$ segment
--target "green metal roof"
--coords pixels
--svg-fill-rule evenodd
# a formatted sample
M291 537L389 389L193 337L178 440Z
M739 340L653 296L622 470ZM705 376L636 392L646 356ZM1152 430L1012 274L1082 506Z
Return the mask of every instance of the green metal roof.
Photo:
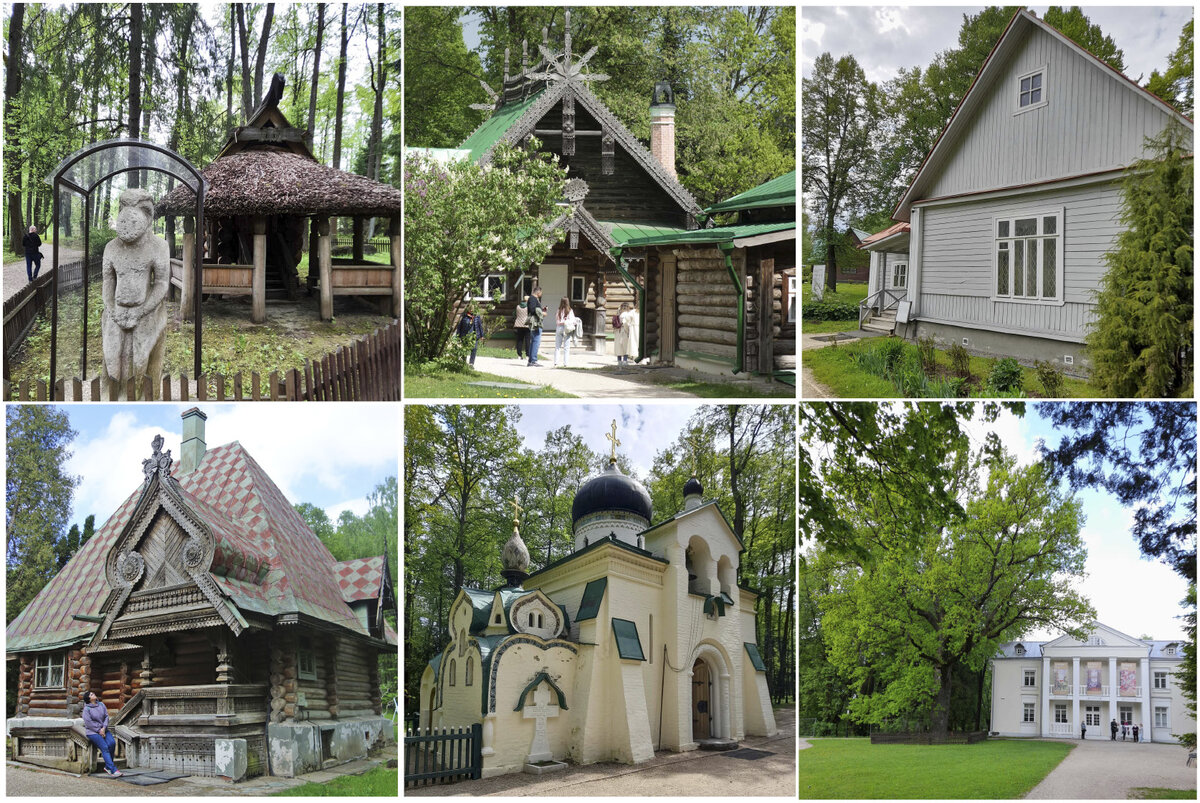
M640 223L624 221L597 221L601 226L606 229L618 244L624 245L633 239L675 235L687 233L687 229L648 223Z
M704 211L708 214L766 207L796 206L796 170L766 182L726 200L713 205Z
M612 627L620 659L646 661L645 657L643 652L635 623L628 620L612 618Z
M746 642L744 646L754 668L757 671L766 672L766 667L756 644L752 643Z
M794 230L796 226L794 221L720 227L688 231L674 230L672 232L651 236L633 238L622 244L626 247L634 247L652 245L678 244L682 245L695 244L721 243L786 230Z
M586 585L576 619L576 622L596 618L607 586L607 577L604 577L591 581Z
M471 161L478 161L492 146L496 144L536 101L543 94L539 92L524 101L507 104L496 111L458 147L462 150L469 150Z

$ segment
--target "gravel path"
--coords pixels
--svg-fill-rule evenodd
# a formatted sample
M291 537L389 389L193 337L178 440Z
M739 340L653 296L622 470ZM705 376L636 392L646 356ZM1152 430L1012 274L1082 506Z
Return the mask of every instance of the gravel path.
M549 796L566 798L600 796L646 797L650 796L703 797L718 796L732 798L765 796L795 798L797 789L794 710L776 710L778 733L772 737L748 737L739 746L773 753L768 756L753 760L731 758L718 752L693 751L684 753L659 752L651 761L634 766L609 763L575 766L543 776L535 776L519 773L448 785L404 790L404 796Z
M28 283L24 258L19 261L9 263L3 266L2 289L5 302ZM43 257L40 277L52 265L52 243L43 243L41 250ZM60 245L60 261L64 264L77 258L83 252L66 248Z
M1186 766L1187 751L1178 745L1138 743L1089 739L1085 741L1075 740L1076 748L1037 786L1026 795L1026 799L1128 799L1130 789L1138 787L1158 787L1195 790L1197 786L1196 768Z

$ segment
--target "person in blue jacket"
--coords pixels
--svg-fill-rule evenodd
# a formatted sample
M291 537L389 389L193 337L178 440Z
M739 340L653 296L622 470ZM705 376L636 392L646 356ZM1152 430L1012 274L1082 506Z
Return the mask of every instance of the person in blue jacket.
M469 364L474 367L478 345L484 335L482 317L476 313L473 306L465 310L457 328L457 336L462 339L472 336Z
M109 730L109 718L107 709L94 692L88 690L84 695L84 707L82 715L87 737L100 752L103 759L106 773L112 777L119 777L123 774L116 767L111 757L116 745L115 738Z

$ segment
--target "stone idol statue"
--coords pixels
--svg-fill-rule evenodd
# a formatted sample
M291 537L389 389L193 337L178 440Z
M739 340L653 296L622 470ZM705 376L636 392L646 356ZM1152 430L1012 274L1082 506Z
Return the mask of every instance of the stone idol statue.
M131 188L121 192L115 228L117 236L106 245L103 256L102 279L103 283L102 345L108 384L117 383L122 399L128 379L135 379L140 386L144 375L152 379L152 395L156 396L162 373L167 319L166 300L169 288L169 249L165 240L151 231L154 218L154 200L146 190Z

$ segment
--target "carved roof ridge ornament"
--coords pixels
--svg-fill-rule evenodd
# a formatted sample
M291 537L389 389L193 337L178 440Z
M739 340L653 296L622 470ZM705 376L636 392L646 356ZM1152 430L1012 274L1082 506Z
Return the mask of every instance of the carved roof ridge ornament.
M610 76L602 73L582 73L583 68L598 51L598 46L594 46L577 60L573 59L572 36L570 31L571 14L568 8L564 16L564 48L562 54L556 54L550 51L548 45L543 43L538 48L547 63L544 71L529 73L527 77L536 80L544 80L550 83L559 81L574 82L599 81L609 80ZM548 42L548 32L543 28L543 38Z
M152 457L142 460L142 469L145 476L145 483L149 483L152 478L157 475L178 486L177 480L170 474L173 461L170 450L162 451L162 447L165 441L161 434L156 434L151 443L152 447Z
M576 177L567 180L564 189L564 196L567 201L576 205L582 202L586 197L590 190L588 184L583 179Z

